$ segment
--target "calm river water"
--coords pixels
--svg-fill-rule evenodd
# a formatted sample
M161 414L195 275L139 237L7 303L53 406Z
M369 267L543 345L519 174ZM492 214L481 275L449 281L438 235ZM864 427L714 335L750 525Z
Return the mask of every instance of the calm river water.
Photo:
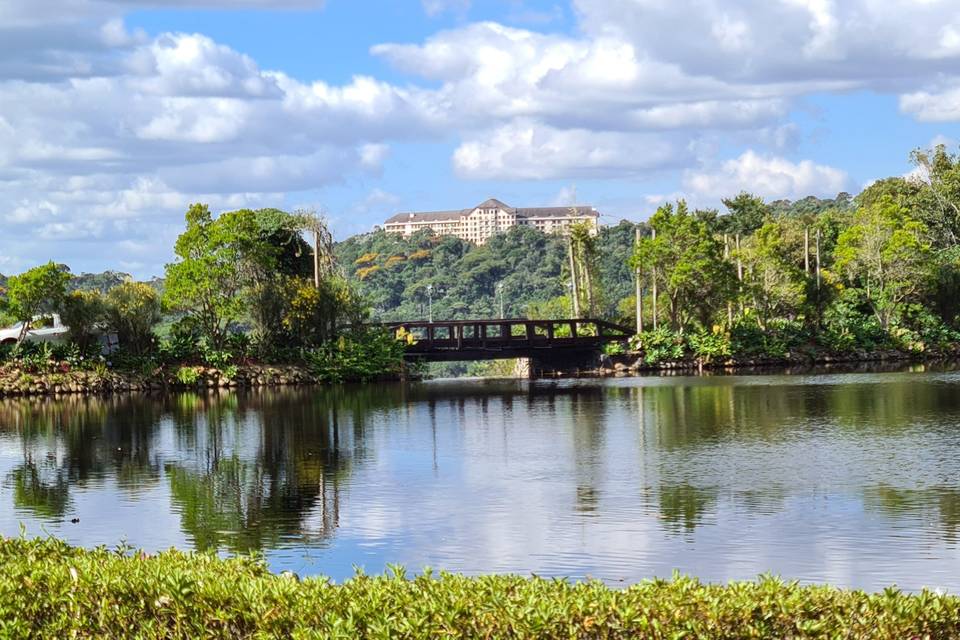
M525 382L468 380L328 389L289 389L218 395L0 401L0 534L57 535L82 546L129 544L151 550L172 547L263 552L273 569L346 578L358 567L377 574L389 563L476 573L495 572L600 578L612 584L668 575L675 569L712 581L748 579L766 571L801 580L875 589L894 583L907 590L930 586L960 592L960 372L645 378Z

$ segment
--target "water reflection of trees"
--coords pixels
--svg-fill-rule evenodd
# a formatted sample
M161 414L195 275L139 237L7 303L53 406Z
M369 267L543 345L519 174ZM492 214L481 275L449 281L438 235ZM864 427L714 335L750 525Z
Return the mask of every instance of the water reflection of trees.
M171 415L179 456L165 465L174 506L180 515L183 529L199 549L225 548L242 551L279 547L289 540L321 542L333 535L339 523L343 484L368 453L369 442L368 425L386 412L404 404L410 390L398 385L364 387L284 388L234 393L188 394L171 398Z
M930 377L924 378L895 374L881 378L829 377L813 381L778 378L773 384L725 379L689 379L680 384L665 384L660 379L644 386L612 387L606 392L634 410L639 432L641 464L648 464L661 519L670 528L693 530L702 523L704 513L715 508L718 487L710 483L714 474L730 473L739 489L729 494L731 507L762 515L781 509L792 487L768 476L764 482L744 490L740 469L709 468L705 477L698 477L698 469L689 465L710 461L717 448L753 447L757 442L784 443L820 437L826 429L835 433L830 437L851 438L849 431L857 431L856 437L876 438L909 436L915 429L930 430L934 443L942 441L935 433L960 418L960 397L955 386ZM877 509L892 517L917 511L933 512L947 541L955 542L960 531L960 491L940 487L914 492L897 491L887 487L866 495L867 509ZM923 448L937 446L925 440L911 443L923 460Z
M282 389L216 396L176 398L174 414L179 450L186 455L165 465L173 501L185 530L199 549L226 548L243 551L277 547L290 538L323 540L333 534L338 524L342 481L351 473L358 449L363 450L363 420L344 419L344 414L357 415L343 390L313 390Z
M405 392L402 387L326 388L322 389L281 389L235 393L219 392L154 397L135 395L102 398L24 399L0 401L0 437L19 442L23 459L5 478L17 507L47 519L61 519L70 509L70 491L111 481L120 489L134 494L157 485L165 475L173 506L179 514L184 532L202 549L256 550L278 546L288 539L325 538L334 532L339 520L342 482L367 452L366 425L379 414L403 402Z
M926 487L921 489L908 489L883 484L867 489L864 493L864 506L869 511L877 511L893 519L911 519L923 526L932 520L939 522L941 532L947 544L956 545L960 539L960 490L955 487L943 486Z
M121 489L134 493L154 485L159 479L160 463L151 451L158 415L156 406L135 400L128 395L105 399L73 398L7 399L0 401L0 437L17 439L22 451L22 462L13 469L5 481L13 487L14 505L47 519L59 519L69 510L71 487L82 487L113 478Z

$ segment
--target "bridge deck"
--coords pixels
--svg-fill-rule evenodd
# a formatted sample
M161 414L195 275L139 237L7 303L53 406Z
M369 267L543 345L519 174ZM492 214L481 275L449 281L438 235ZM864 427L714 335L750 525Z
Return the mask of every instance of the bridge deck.
M573 355L600 350L606 343L624 341L632 335L632 330L598 319L563 319L557 320L499 319L493 320L422 321L385 323L385 326L410 334L412 341L405 354L408 359L435 361L478 360L516 358L556 357L566 353Z

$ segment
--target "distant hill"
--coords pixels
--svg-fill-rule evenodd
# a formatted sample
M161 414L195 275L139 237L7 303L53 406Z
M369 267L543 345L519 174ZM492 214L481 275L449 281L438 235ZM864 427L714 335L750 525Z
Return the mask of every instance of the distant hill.
M518 226L489 240L486 245L480 246L452 237L437 237L428 232L416 234L407 239L380 230L352 237L337 244L335 250L338 261L348 278L355 281L373 305L374 317L380 320L418 319L427 317L429 301L427 286L433 285L433 318L495 317L499 315L498 284L503 283L504 312L509 317L526 317L531 304L545 303L567 293L563 274L567 264L566 243L562 237L543 233L532 228ZM617 302L633 293L632 276L626 262L632 251L636 225L623 220L619 225L601 228L598 245L606 317L617 317Z

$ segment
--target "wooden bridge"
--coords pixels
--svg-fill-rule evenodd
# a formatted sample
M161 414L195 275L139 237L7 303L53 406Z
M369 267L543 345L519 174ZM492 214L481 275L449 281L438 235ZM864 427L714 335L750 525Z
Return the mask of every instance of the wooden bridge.
M564 319L558 320L498 319L494 320L476 320L396 322L383 325L398 331L398 337L410 340L405 356L409 360L438 361L487 360L517 358L527 358L559 364L573 364L599 352L605 344L625 341L633 335L632 330L599 319Z

